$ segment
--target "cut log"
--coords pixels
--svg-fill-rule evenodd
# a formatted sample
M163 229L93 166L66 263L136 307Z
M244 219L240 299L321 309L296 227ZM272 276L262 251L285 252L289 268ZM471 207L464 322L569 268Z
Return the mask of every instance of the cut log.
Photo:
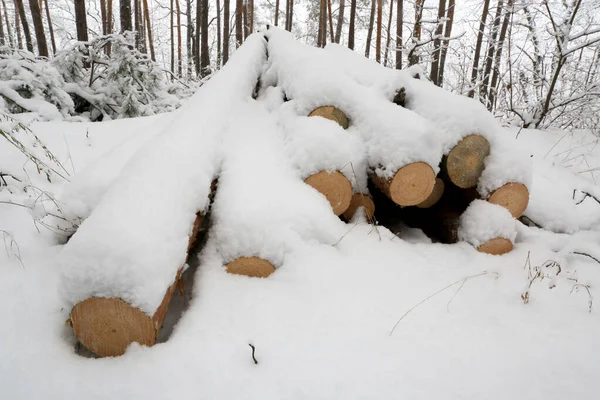
M375 205L373 200L371 196L366 194L356 193L352 197L350 204L347 209L343 214L344 219L348 221L351 220L354 215L359 207L363 207L365 215L365 217L368 221L372 220L375 209Z
M128 346L133 342L137 342L143 345L150 346L155 344L163 321L166 315L167 309L183 269L180 269L173 284L168 288L160 305L152 317L149 316L137 308L118 298L110 298L92 297L78 303L71 311L71 323L76 337L86 348L101 357L112 357L124 354Z
M512 242L508 239L498 237L500 238L494 238L480 245L477 249L480 252L489 254L494 255L501 255L510 252L513 248Z
M483 136L474 134L466 137L453 147L446 157L445 156L442 164L445 172L452 183L459 187L464 189L476 186L479 178L484 168L484 159L490 154L490 147L489 143Z
M203 213L199 212L196 214L196 218L194 222L191 234L189 238L187 251L188 255L195 243L201 226L204 219L204 217Z
M275 267L269 262L263 259L256 257L241 257L227 264L226 269L228 273L240 275L244 275L250 277L256 277L265 278L272 274L275 270Z
M493 192L488 199L488 202L499 205L505 208L516 218L521 217L527 207L529 200L529 193L527 187L520 183L507 183Z
M417 207L422 208L429 208L436 204L441 198L444 193L445 186L444 181L440 178L436 178L433 190L427 199L421 203L417 204Z
M336 122L344 129L347 129L349 126L349 120L343 112L337 108L333 106L323 106L317 108L310 113L308 117L317 116L323 117Z
M331 172L325 171L321 171L312 175L305 179L305 183L311 186L325 196L331 205L334 213L339 216L349 207L352 197L353 192L351 183L343 174L338 171Z
M403 206L412 206L417 205L425 201L432 194L436 179L435 174L431 166L423 162L414 162L399 169L391 179L382 178L375 175L371 175L371 179L379 189L398 205Z

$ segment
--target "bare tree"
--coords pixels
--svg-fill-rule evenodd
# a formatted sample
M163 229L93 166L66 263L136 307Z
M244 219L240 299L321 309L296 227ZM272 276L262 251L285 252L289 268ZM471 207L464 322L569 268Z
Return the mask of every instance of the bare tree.
M41 9L38 0L29 0L30 10L34 27L38 49L39 55L43 57L47 57L49 56L47 44L43 25Z
M18 10L17 0L14 0L15 8L15 28L17 40L18 47L19 49L23 49L23 42L21 32L21 24L20 20L21 20L19 11Z
M388 23L386 29L386 42L385 51L384 66L388 66L389 55L389 51L391 40L391 28L393 16L393 10L394 0L390 0L390 9L388 17Z
M439 65L439 86L443 85L446 60L447 53L452 32L453 24L454 20L455 0L449 0L448 5L447 14L446 16L447 20L445 25L444 38L442 41L442 46Z
M242 11L243 5L243 0L236 0L235 20L236 30L236 48L240 46L243 42L244 38L243 33L242 19L243 19Z
M134 24L135 30L136 48L142 52L145 52L145 41L141 10L140 0L134 0Z
M356 12L357 0L351 0L350 20L349 27L348 47L353 50L354 50L355 43L354 45L355 40L355 28Z
M194 51L195 71L197 77L201 77L200 43L202 10L201 3L202 0L196 0L196 19L195 32Z
M493 56L495 52L495 47L497 44L496 42L503 9L503 0L498 0L496 9L496 13L494 18L490 37L488 41L487 56L486 54L485 65L483 75L482 84L479 91L481 99L486 99L488 90L491 70L493 60Z
M475 92L476 83L479 70L480 55L486 23L487 18L489 9L490 0L484 0L482 16L480 21L478 34L476 43L474 56L473 61L473 65L471 75L471 89L468 93L468 97L473 97Z
M249 16L249 33L252 34L254 30L254 0L248 0Z
M221 64L222 54L222 50L221 27L221 11L220 0L216 0L216 4L217 12L216 16L217 26L217 64L216 62L217 68L220 68ZM230 0L224 0L227 2Z
M430 80L436 85L441 86L441 83L439 81L439 63L441 48L441 42L442 34L444 26L445 6L445 0L439 0L436 31L435 29L434 48L431 67L430 76Z
M371 9L368 30L365 51L365 57L369 58L370 50L371 46L372 34L376 9L376 0L371 0Z
M131 4L131 0L120 0L120 13L121 33L125 31L132 31L132 25Z
M155 51L152 32L151 20L148 5L148 0L144 0L143 8L144 6L144 12L146 23L148 42L151 58L152 62L156 60L155 55ZM181 37L179 37L179 45L180 43L179 49L181 52ZM181 63L181 54L179 58ZM179 30L179 36L181 33ZM181 76L181 70L180 73Z
M376 57L376 62L381 63L381 51L382 29L382 12L383 4L382 0L377 0L377 20L376 43L376 52L375 59Z
M409 64L411 66L420 63L420 58L416 50L420 46L421 36L422 23L423 9L424 0L416 0L415 5L415 19L413 33L411 39L411 49L408 54Z
M26 46L28 51L33 52L34 50L28 22L23 3L23 0L15 0L16 6L17 4L20 19L23 30L24 36L25 34Z
M230 28L229 24L230 20L230 15L229 0L224 0L223 28L223 66L227 63L229 56L229 42Z
M169 16L170 20L169 28L170 36L170 70L173 75L175 71L175 49L174 26L174 0L170 0Z
M101 21L102 23L102 34L105 35L107 34L107 9L106 0L100 0Z
M201 28L201 69L200 73L203 78L209 74L210 74L210 63L208 43L208 0L199 0L201 7L201 20L200 24Z
M495 102L496 87L497 87L500 68L501 57L505 38L508 27L510 17L512 14L513 0L508 0L507 8L504 13L504 20L503 20L499 38L496 46L494 58L494 67L492 73L492 77L489 89L488 96L488 109L491 111L494 106Z
M8 19L8 14L5 0L2 0L2 3L5 21L7 30L7 34L9 39L10 46L14 48L14 40L9 18Z
M275 8L274 23L275 26L278 26L279 8L280 8L280 0L276 0Z
M317 47L324 47L326 43L327 27L327 0L320 0L319 19L319 24L317 42Z
M332 5L331 0L327 0L328 11L329 25L330 38L330 42L334 43L334 31L333 26L332 9Z
M48 0L43 0L45 1L40 0L40 5L44 4L45 6L45 10L46 18L48 22L48 28L50 36L53 54L56 54L57 48L56 50L56 45L53 26L51 16L48 5Z
M187 74L188 78L191 77L193 73L194 55L193 36L194 36L193 32L192 13L191 0L186 0L186 36L187 58Z
M345 0L340 0L339 3L339 8L338 12L336 29L335 33L334 42L339 44L340 42L342 29L344 21Z
M403 25L403 0L397 0L397 13L396 36L396 69L402 69L402 50L403 42L402 37L403 37L402 33Z

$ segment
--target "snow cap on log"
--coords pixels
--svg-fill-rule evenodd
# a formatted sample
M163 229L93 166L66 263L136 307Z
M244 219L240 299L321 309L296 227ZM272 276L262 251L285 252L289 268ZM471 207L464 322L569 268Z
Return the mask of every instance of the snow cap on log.
M367 154L368 163L379 177L390 178L402 167L414 162L426 162L437 173L442 153L435 126L414 113L396 106L371 88L360 85L340 69L338 60L326 50L301 45L287 32L274 28L267 31L269 59L265 82L281 85L298 115L307 115L316 108L325 105L335 106L347 116L350 121L349 132L355 129L363 141Z
M509 212L503 207L481 200L474 200L460 217L460 223L458 231L458 240L467 242L479 249L482 245L481 251L490 249L494 251L495 246L500 244L501 248L511 250L517 234L515 220ZM507 242L511 244L509 249ZM504 239L503 241L495 239ZM487 243L493 240L495 240L491 243Z
M220 162L220 139L230 108L250 97L260 74L265 57L265 42L262 36L254 35L234 55L228 64L196 93L176 114L175 123L163 134L148 144L128 163L97 206L62 251L59 262L61 267L60 291L69 308L90 297L118 298L152 317L164 299L166 290L173 284L178 271L186 261L186 253L196 214L207 207L213 177L217 174Z

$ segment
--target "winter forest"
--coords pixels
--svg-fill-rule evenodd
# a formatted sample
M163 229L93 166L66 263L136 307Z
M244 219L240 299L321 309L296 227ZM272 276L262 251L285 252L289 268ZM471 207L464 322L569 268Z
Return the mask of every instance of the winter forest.
M499 118L517 126L597 129L599 108L600 18L597 1L527 1L509 0L456 2L452 0L404 1L321 0L281 1L133 0L66 1L52 0L6 0L1 4L0 41L3 45L1 70L3 109L10 113L33 111L21 98L42 98L53 106L40 113L43 118L80 116L92 120L140 116L172 110L209 76L226 64L230 56L249 34L270 24L291 31L302 43L322 47L331 42L346 46L390 68L400 69L412 65L420 65L434 84L460 94L478 99ZM136 71L136 80L120 76L119 71Z
M600 398L600 308L600 0L0 0L0 399L126 400L237 399L278 400L385 399L594 400Z

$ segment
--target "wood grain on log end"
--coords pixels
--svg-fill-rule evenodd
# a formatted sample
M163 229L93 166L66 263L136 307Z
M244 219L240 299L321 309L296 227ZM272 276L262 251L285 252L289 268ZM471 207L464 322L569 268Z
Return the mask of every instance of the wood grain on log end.
M484 168L484 160L490 153L490 147L489 143L483 136L474 134L465 137L459 143L454 146L445 158L444 163L444 167L450 181L459 187L465 189L476 186L479 178Z
M228 273L240 275L244 275L250 277L258 277L263 278L267 277L275 271L275 267L269 262L263 259L256 257L241 257L227 264L226 269Z
M371 220L375 211L375 205L373 200L371 196L366 194L356 193L352 196L350 204L346 211L343 213L343 217L347 220L351 220L358 208L362 206L365 214L365 218L369 221Z
M505 238L497 237L499 238L494 238L480 245L477 249L480 252L493 255L501 255L509 252L513 249L513 245L511 241Z
M334 121L338 123L343 129L347 129L349 126L349 121L345 114L339 109L333 106L323 106L317 108L310 113L308 117L317 116L326 118Z
M113 298L91 297L80 302L74 306L71 312L71 321L75 336L90 351L101 357L114 357L124 354L128 346L133 342L137 342L143 345L151 346L155 344L170 302L184 268L180 268L172 285L168 287L161 303L152 317L148 315L119 298Z
M399 169L392 179L381 178L374 175L371 178L381 191L387 195L392 201L401 206L413 206L424 202L432 193L436 179L435 174L431 166L423 162L414 162Z
M529 193L527 187L521 183L507 183L493 192L488 199L488 202L499 205L505 208L516 218L520 218L528 206L529 198Z
M441 198L444 192L445 186L444 181L440 178L436 178L433 190L429 196L426 200L416 205L419 208L429 208L436 204Z
M321 171L312 175L305 179L305 183L311 186L325 196L331 205L334 213L339 216L349 207L352 197L352 186L350 182L343 174L338 171L331 172Z
M133 307L119 298L105 298L91 297L75 305L71 313L71 320L76 337L86 348L101 357L112 356L119 356L125 353L126 348L133 342L137 342L143 345L150 346L155 344L157 337L157 331L153 319L137 308Z

